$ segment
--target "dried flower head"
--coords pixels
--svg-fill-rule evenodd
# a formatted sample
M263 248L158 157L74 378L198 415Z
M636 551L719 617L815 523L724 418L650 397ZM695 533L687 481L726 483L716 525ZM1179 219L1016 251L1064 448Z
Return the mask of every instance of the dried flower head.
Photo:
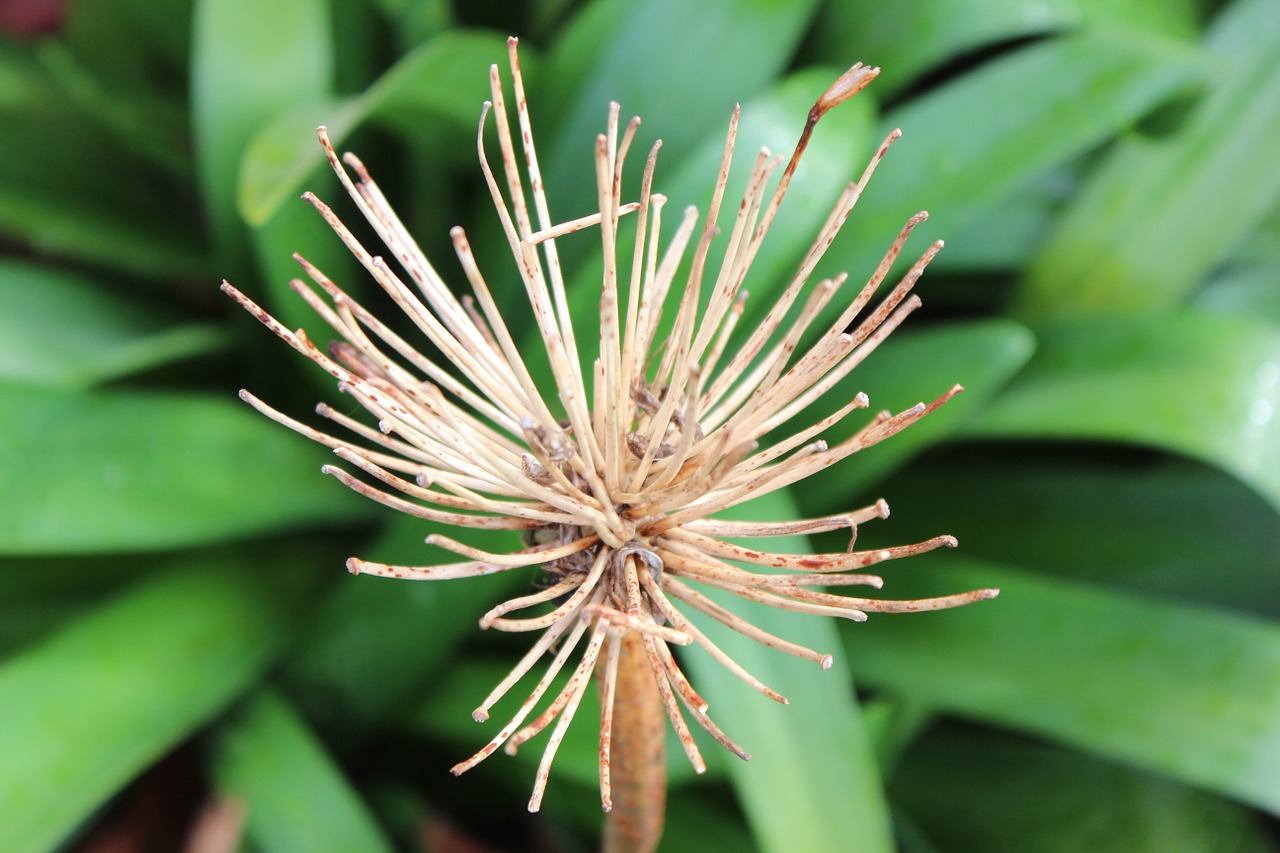
M621 638L632 632L640 638L668 717L696 771L706 768L686 722L686 714L737 756L750 757L707 716L708 704L690 685L669 646L697 644L757 691L778 702L787 701L725 654L677 607L678 603L782 652L829 667L831 656L789 642L742 620L703 592L711 588L786 610L864 621L867 613L944 609L996 596L996 589L908 602L861 598L812 589L845 585L882 586L881 578L863 571L883 561L957 544L950 535L888 549L831 553L769 553L726 541L846 529L889 514L884 502L830 517L768 523L716 519L716 513L791 485L893 435L937 409L962 388L955 386L931 403L874 415L850 438L830 447L818 435L870 402L859 392L833 413L788 434L781 430L831 391L921 303L910 290L943 243L931 245L873 311L857 322L924 213L908 220L867 283L811 345L805 336L846 277L819 281L790 321L784 322L898 131L886 138L859 179L847 186L790 282L757 328L729 349L745 303L744 279L775 217L814 126L824 113L866 86L879 71L855 64L817 101L772 193L765 189L783 159L759 153L712 279L712 250L735 143L738 113L734 110L711 204L704 218L689 207L665 250L657 245L665 197L651 191L659 142L647 156L638 200L621 201L623 165L640 120L621 126L616 102L594 150L599 212L557 224L548 210L514 40L509 42L520 150L516 148L497 66L489 71L493 101L482 110L477 148L483 173L523 283L555 384L538 388L459 227L450 236L475 297L456 297L421 252L358 159L337 156L323 127L319 140L346 190L418 290L412 289L382 257L371 255L324 203L304 195L433 347L431 358L387 326L301 257L297 260L324 296L299 280L292 286L341 338L324 353L300 330L292 333L227 282L222 288L300 353L319 364L378 421L375 428L321 404L317 412L363 439L363 444L319 432L242 391L240 396L269 417L326 446L368 480L332 464L323 470L362 495L413 516L461 528L522 531L524 548L496 554L435 533L426 542L464 557L460 562L418 567L348 560L350 572L438 581L540 566L546 582L538 591L498 604L479 620L483 628L541 634L517 665L473 712L477 721L547 654L551 661L514 717L481 750L452 769L463 774L505 744L508 752L555 722L539 768L529 809L541 803L552 759L597 667L601 670L600 778L604 808L610 809L610 743ZM603 248L598 334L585 369L557 252L557 239L586 229L598 232ZM490 108L495 117L506 195L485 156L483 134ZM528 723L529 716L584 640L586 645L562 690ZM634 252L620 259L615 250L624 216L634 228ZM692 242L687 277L676 278Z

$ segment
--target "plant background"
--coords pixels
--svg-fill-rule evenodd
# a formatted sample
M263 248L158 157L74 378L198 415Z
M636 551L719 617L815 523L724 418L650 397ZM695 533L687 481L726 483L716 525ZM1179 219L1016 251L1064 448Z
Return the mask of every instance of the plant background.
M758 755L747 765L716 751L699 779L673 754L666 850L1268 851L1280 847L1280 430L1280 4L1272 0L924 0L904 5L855 0L542 0L521 5L405 0L84 0L0 7L0 656L0 850L176 849L208 797L231 794L249 805L244 851L592 849L600 827L590 714L574 726L539 816L523 810L539 749L493 758L459 781L445 770L491 736L468 713L523 645L475 631L478 614L529 576L421 585L347 576L346 555L425 562L425 527L363 502L316 472L326 455L235 400L241 385L298 417L333 389L216 290L225 276L292 324L319 329L288 290L296 249L354 288L361 278L299 192L312 187L351 220L313 138L318 123L361 154L446 277L459 281L445 229L464 222L497 289L516 286L474 163L476 116L507 33L519 35L553 208L565 219L590 210L590 146L611 98L645 119L637 149L664 138L657 185L677 204L704 204L731 104L745 105L739 160L763 143L788 152L815 95L855 59L885 68L873 87L826 119L749 287L757 307L783 282L831 200L891 126L904 129L825 265L861 277L917 208L933 214L911 245L949 240L919 287L926 307L850 379L877 407L902 408L962 381L969 390L933 417L772 508L787 512L835 511L885 496L895 513L861 532L877 544L954 532L962 547L887 568L886 596L1002 586L999 601L951 612L838 625L768 615L783 633L844 651L828 674L760 649L742 654L794 702L778 709L691 653L686 659L724 727ZM585 318L594 310L589 271L575 289Z

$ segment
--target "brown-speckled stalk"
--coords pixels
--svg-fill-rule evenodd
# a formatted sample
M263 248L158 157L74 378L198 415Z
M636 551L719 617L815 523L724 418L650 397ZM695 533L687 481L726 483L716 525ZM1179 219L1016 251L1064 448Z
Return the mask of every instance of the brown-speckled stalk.
M607 814L602 849L603 853L650 853L657 848L662 833L665 811L666 766L664 745L667 722L658 689L639 634L632 631L622 638L614 700L612 733L609 764L612 777L612 810Z

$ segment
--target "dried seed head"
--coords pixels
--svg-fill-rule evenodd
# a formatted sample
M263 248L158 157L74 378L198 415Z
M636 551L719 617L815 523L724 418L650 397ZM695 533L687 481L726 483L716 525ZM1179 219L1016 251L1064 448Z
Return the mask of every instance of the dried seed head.
M339 438L288 418L244 391L242 397L265 415L323 444L364 477L330 465L324 471L369 499L426 520L465 529L522 531L522 549L498 554L434 533L426 542L463 560L427 566L397 566L349 559L351 572L413 579L453 579L540 566L547 576L543 589L497 605L479 620L482 628L539 634L529 651L473 713L478 721L548 654L552 659L515 715L481 751L452 769L460 775L504 745L510 751L556 721L538 773L530 809L538 809L556 749L603 654L601 780L604 808L611 804L608 744L620 641L638 636L668 716L696 770L705 766L689 731L686 714L736 755L749 756L714 724L668 646L696 644L756 690L779 703L787 701L718 648L677 603L775 649L829 668L832 656L788 642L739 618L706 593L712 589L791 611L863 621L868 614L940 609L996 596L996 589L910 602L857 598L813 588L883 583L866 567L957 543L949 535L895 548L853 551L858 524L889 515L884 501L837 516L771 523L722 520L716 513L789 486L905 429L962 390L956 385L928 404L874 415L850 437L830 447L819 435L870 403L860 391L834 413L796 428L791 424L830 391L921 303L909 291L942 244L932 244L873 310L865 312L923 213L908 221L870 278L824 332L814 326L846 278L819 281L796 313L792 309L898 131L886 138L858 180L847 186L795 273L754 332L735 334L746 297L742 282L770 228L813 128L824 113L868 84L879 70L854 66L817 100L791 158L771 193L766 187L780 160L760 154L721 249L712 254L737 134L738 111L731 119L718 179L705 219L690 207L665 249L658 242L664 198L652 190L658 144L646 158L638 199L622 201L622 169L639 121L621 127L615 103L594 151L598 212L559 223L552 218L542 183L515 43L509 41L517 130L511 127L499 70L491 68L492 103L483 108L477 146L480 165L524 287L530 311L554 381L538 385L459 227L450 235L473 294L459 300L431 266L357 158L337 156L323 127L319 139L339 180L409 280L366 250L324 203L305 196L427 341L431 357L372 315L315 267L298 259L317 291L299 280L293 287L340 337L326 355L301 331L291 332L227 282L222 288L285 341L326 370L371 414L376 428L322 405L317 411L358 437ZM598 319L572 318L556 242L580 231L596 234L604 249ZM851 531L848 551L820 554L770 553L727 541L843 529ZM583 648L564 686L537 717L528 717L579 647ZM500 177L485 158L483 135L491 112L502 154ZM635 237L630 256L619 256L619 234L624 218Z

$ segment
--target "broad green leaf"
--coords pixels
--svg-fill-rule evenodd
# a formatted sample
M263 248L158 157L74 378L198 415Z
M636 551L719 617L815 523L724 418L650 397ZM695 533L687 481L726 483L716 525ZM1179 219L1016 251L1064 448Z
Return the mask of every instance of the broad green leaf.
M328 5L320 0L284 0L263 4L250 0L199 0L195 5L192 64L192 105L198 167L205 208L222 258L235 258L243 252L243 236L235 207L236 188L245 148L255 133L282 112L325 99L330 92L333 61Z
M1030 45L956 78L888 113L885 128L900 127L903 133L871 181L855 221L858 237L833 246L831 268L857 272L872 269L904 222L922 208L931 212L931 220L918 228L906 255L915 258L937 236L949 237L980 226L979 215L1041 175L1054 170L1127 127L1167 97L1197 82L1202 73L1198 52L1178 42L1116 30L1087 31Z
M885 441L809 478L797 491L797 499L808 512L844 511L852 507L849 502L864 496L865 490L930 446L945 440L986 406L1030 358L1036 342L1026 328L1001 319L930 328L915 332L898 330L849 375L839 399L814 408L813 414L795 419L795 429L803 428L840 406L860 390L868 394L872 412L887 410L897 413L921 401L928 402L960 382L966 390L917 424ZM863 428L872 415L857 412L822 435L831 447ZM884 496L892 502L892 493Z
M619 101L625 116L638 115L664 140L664 157L679 159L699 140L722 123L735 101L749 99L771 82L789 62L817 6L816 0L782 3L766 0L704 0L695 4L671 0L594 0L569 26L550 52L547 70L530 101L538 103L538 127L553 128L542 136L541 158L554 216L567 220L593 210L594 190L590 157L595 136L603 128L609 101Z
M264 853L371 851L377 853L394 849L324 746L285 701L272 691L263 691L241 709L220 729L215 750L215 772L220 793L235 798L247 809L246 834Z
M194 355L203 354L226 344L224 336L212 326L181 323L176 316L130 298L110 293L100 283L53 269L15 261L0 261L0 382L70 389L80 389Z
M17 853L46 851L55 845L136 774L210 720L260 674L280 649L299 599L296 573L279 563L247 570L207 563L147 581L41 643L0 664L0 705L5 723L0 729L0 801L5 803L5 820L0 823L0 848Z
M1280 171L1256 167L1274 154L1276 139L1280 139L1280 55L1274 34L1280 26L1280 6L1269 0L1237 0L1224 9L1208 34L1209 66L1200 73L1209 86L1205 96L1178 132L1159 138L1130 137L1114 148L1095 170L1026 275L1014 309L1030 317L1122 311L1132 313L1175 307L1258 226L1280 199Z
M0 524L0 554L62 554L157 549L206 543L309 523L355 521L366 518L367 504L319 475L316 469L325 454L235 400L164 392L64 393L0 387L0 494L7 497Z
M947 62L1023 38L1094 27L1132 26L1135 30L1184 37L1196 36L1197 4L1192 0L1142 0L1117 4L1106 0L1048 0L1039 3L1026 0L924 0L920 2L884 4L868 0L825 4L815 34L817 56L824 61L859 61L884 67L884 91L893 93Z
M891 777L902 754L934 720L935 716L931 708L921 702L882 693L862 702L862 712L864 723L876 753L881 775L886 778Z
M895 803L944 850L1016 850L1022 853L1069 853L1086 850L1101 853L1197 853L1220 850L1260 853L1274 850L1257 816L1244 808L1204 792L1081 753L999 734L946 726L924 738L908 754L889 785Z
M834 655L830 671L764 646L696 613L690 616L715 643L753 675L788 698L790 704L784 707L757 693L699 648L690 647L681 659L693 683L710 705L709 716L753 756L745 763L726 753L708 755L708 760L728 763L730 775L762 851L829 850L847 849L854 838L861 852L894 849L875 756L853 694L848 663L838 652L839 636L832 620L787 612L706 590L735 613L759 627L814 650ZM738 517L786 519L800 517L792 500L776 494L745 505ZM803 552L808 547L803 537L750 540L753 547ZM839 792L840 807L832 807L833 792Z
M385 724L403 716L407 708L425 694L435 693L440 679L457 663L458 648L478 631L478 619L499 601L525 592L535 581L536 571L526 570L451 581L405 581L367 576L343 579L320 607L308 628L307 637L286 671L286 682L305 704L309 718L344 727ZM355 553L366 559L410 565L428 565L444 561L439 550L427 548L422 540L429 533L455 531L380 507L376 509L394 520L379 539ZM472 535L466 541L499 550L514 550L514 543L485 541ZM335 571L350 554L332 554ZM462 716L469 724L471 704ZM477 703L484 694L468 700Z
M1236 798L1275 813L1280 812L1280 625L1209 608L1175 604L946 555L951 559L916 558L898 569L891 586L893 596L941 593L980 587L999 587L1002 593L997 600L948 612L901 616L875 615L864 625L853 625L843 634L858 682L928 703L938 709L1035 734Z
M308 177L327 162L313 132L318 124L325 124L335 147L340 147L353 130L365 122L390 124L406 135L448 136L472 156L475 144L466 144L473 137L482 102L489 99L488 66L505 61L505 44L496 34L460 33L443 34L405 56L359 96L283 113L256 133L245 152L244 166L239 175L238 206L243 218L254 228L266 222L284 201L291 200L303 189ZM533 53L525 49L521 64L532 64Z
M1273 326L1232 317L1186 312L1166 317L1122 317L1064 320L1035 327L1040 346L1030 365L1000 398L969 425L968 436L986 438L1042 438L1115 441L1148 445L1198 458L1232 472L1280 507L1280 439L1273 414L1280 405L1280 332Z

